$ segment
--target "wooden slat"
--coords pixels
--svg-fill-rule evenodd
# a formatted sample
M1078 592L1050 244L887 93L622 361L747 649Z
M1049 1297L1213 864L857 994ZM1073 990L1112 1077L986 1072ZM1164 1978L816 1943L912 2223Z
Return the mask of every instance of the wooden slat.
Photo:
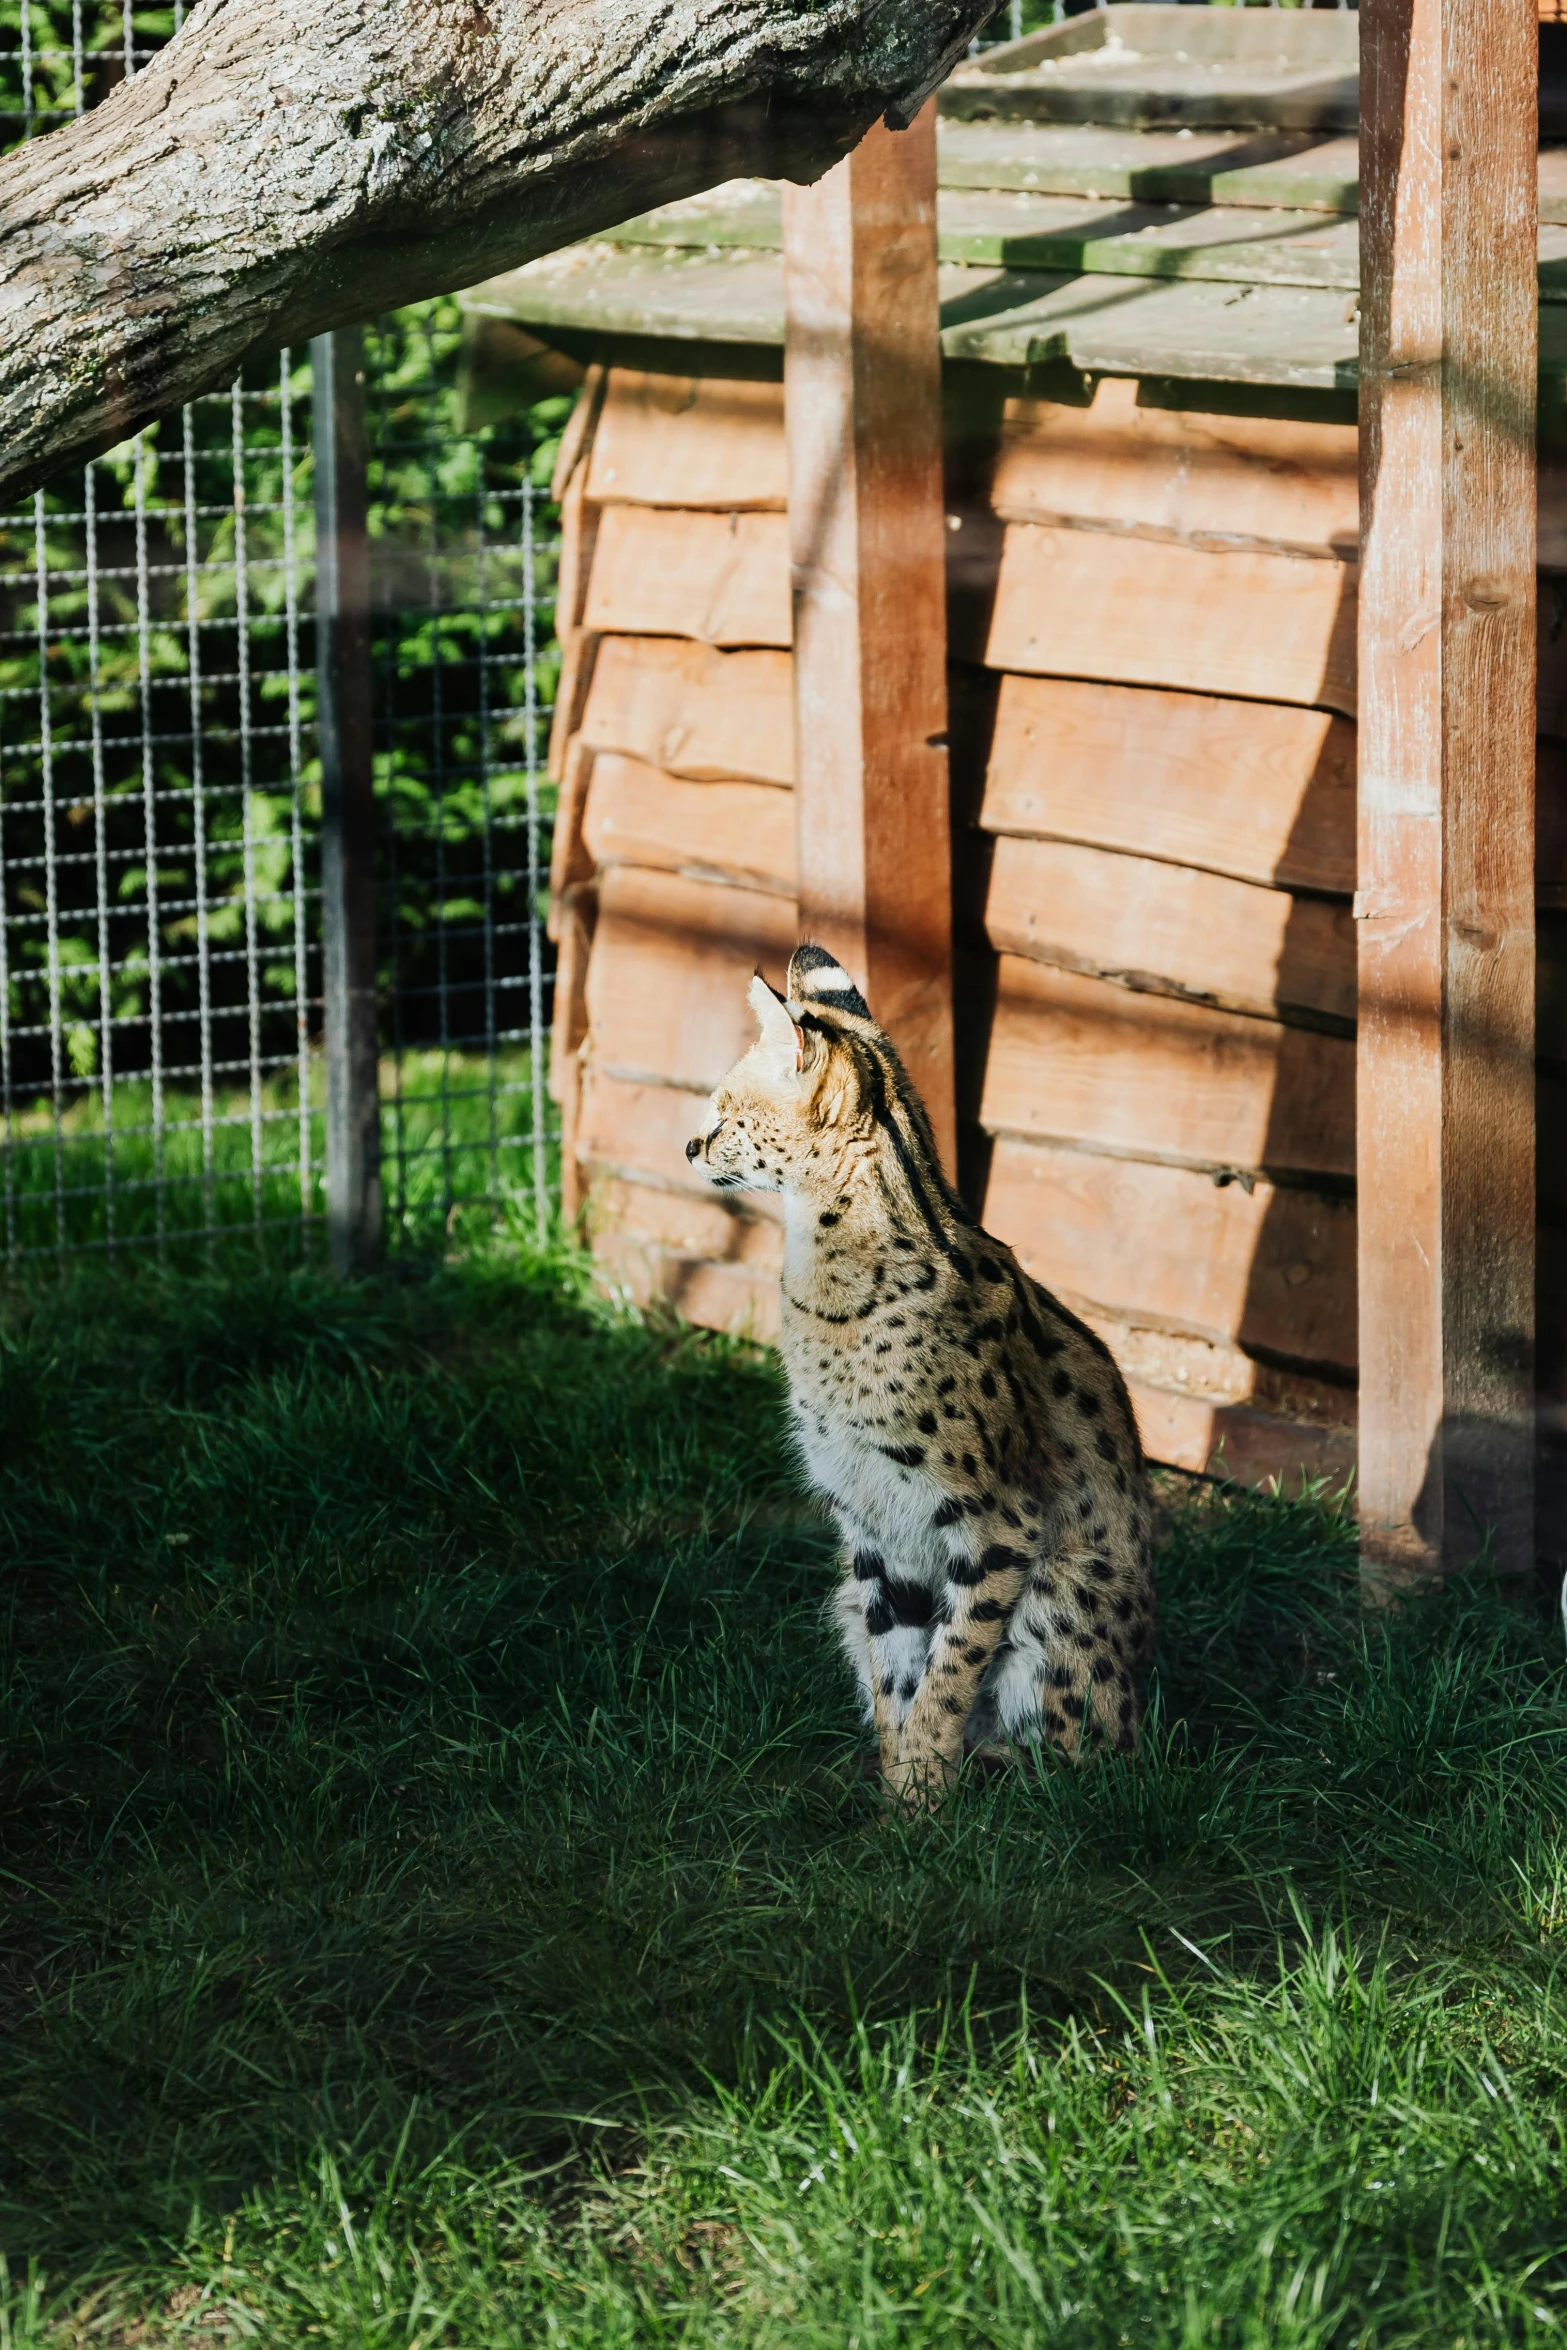
M726 781L692 782L616 753L597 754L582 828L586 846L600 865L627 864L722 880L793 896L796 883L795 813L792 793L769 785Z
M1351 893L1354 886L1355 733L1345 719L1310 710L1066 680L1011 676L1003 678L980 821L990 831L1079 840L1280 886Z
M1003 838L996 841L985 905L985 932L996 949L1142 988L1178 994L1230 1010L1273 1016L1292 1012L1352 1025L1356 1008L1356 949L1350 908L1180 866L1070 843Z
M613 867L601 876L599 917L586 981L592 1057L596 1067L625 1078L711 1090L755 1039L755 1021L745 998L749 980L759 966L780 986L798 933L794 899L630 867Z
M788 653L762 649L727 652L681 639L612 636L602 639L582 720L583 739L598 750L621 752L685 778L750 780L777 785L792 784L794 767L791 664Z
M790 640L788 518L776 513L717 513L617 505L602 509L584 617L587 628L604 632L685 637L717 646L789 646Z
M1238 1484L1278 1484L1291 1491L1299 1480L1328 1479L1334 1488L1342 1487L1355 1472L1355 1440L1350 1430L1312 1425L1241 1405L1217 1405L1133 1379L1128 1383L1146 1453L1151 1460L1195 1473L1222 1476Z
M794 599L794 669L801 930L829 948L862 987L922 1094L949 1175L956 1170L946 669L946 564L936 226L934 103L903 133L875 126L843 162L810 187L785 187L786 397Z
M1234 25L1187 19L1165 28L1154 23L1154 7L1118 7L1107 28L1098 11L960 65L942 91L942 114L951 119L997 118L1002 121L1086 122L1148 129L1242 127L1354 131L1357 113L1354 26L1334 16L1301 11L1257 29L1246 21L1252 12L1236 9Z
M778 1278L782 1261L783 1216L780 1199L771 1194L718 1194L709 1187L695 1192L687 1185L670 1186L608 1173L594 1182L590 1223L593 1232L616 1226L687 1258L704 1258L718 1264L745 1265Z
M582 1205L577 1148L582 1070L579 1050L587 1032L586 976L596 909L595 893L589 888L579 888L552 902L552 932L558 949L553 1002L549 1082L550 1092L560 1111L561 1213L569 1227Z
M1088 1154L1004 1136L994 1146L984 1207L985 1226L1016 1249L1032 1273L1071 1302L1170 1330L1311 1366L1327 1364L1352 1372L1356 1358L1354 1206L1349 1200L1258 1182L1249 1192L1236 1182L1222 1187L1197 1171Z
M555 936L555 907L578 885L592 878L592 857L582 837L583 812L595 755L579 734L572 738L564 760L551 845L550 887L550 935Z
M1002 956L980 1117L986 1129L1081 1143L1116 1152L1213 1168L1346 1177L1354 1167L1354 1042L1148 995L1011 956Z
M1130 379L1105 378L1086 409L1021 398L1007 400L990 497L996 512L1015 521L1085 520L1161 533L1197 544L1267 542L1317 554L1353 558L1358 542L1358 436L1353 425L1191 414L1138 404L1139 385Z
M1533 865L1536 309L1535 258L1537 37L1529 0L1374 0L1363 12L1361 385L1364 591L1361 608L1359 1200L1361 1341L1360 1518L1367 1583L1377 1589L1463 1567L1485 1546L1502 1575L1532 1574L1535 1159Z
M551 723L547 757L549 772L558 779L563 777L568 748L577 725L592 669L592 641L584 626L584 609L601 510L586 499L587 467L581 460L590 439L598 405L594 395L598 378L589 377L571 421L584 420L578 440L578 460L569 473L560 497L561 539L555 622L562 660Z
M590 1060L583 1071L577 1130L577 1156L595 1179L611 1173L710 1196L710 1188L691 1169L684 1155L687 1140L702 1129L708 1089L680 1088L656 1082L619 1079Z
M1335 289L1352 294L1358 286L1357 236L1351 217L1328 217L1319 209L1285 210L1219 203L1144 203L1086 195L959 189L942 194L937 243L942 261L1020 270ZM759 216L755 202L714 192L698 211L683 201L642 216L617 230L617 244L702 252L779 244L778 223ZM1567 241L1558 225L1545 221L1537 234L1541 301L1561 301L1567 291ZM534 354L533 367L556 358L545 345L508 322L469 313L470 342L511 336Z
M608 1279L641 1306L664 1306L699 1325L768 1342L777 1336L783 1234L776 1201L763 1195L734 1201L610 1176L600 1176L592 1185L587 1216L594 1256Z
M1216 552L1162 540L1015 523L1008 526L984 659L992 668L1254 698L1355 712L1356 571L1353 565L1258 551Z
M1150 203L1231 204L1354 213L1357 199L1358 146L1353 136L1323 139L1307 133L1130 132L1102 126L950 122L940 125L937 166L942 187L1012 188L1118 197Z
M611 368L591 460L588 495L603 502L626 502L673 508L784 511L788 500L781 380L704 372L673 376L618 366Z
M593 1254L603 1277L614 1291L642 1309L665 1308L694 1325L766 1345L776 1341L779 1317L779 1284L777 1274L750 1266L693 1259L630 1230L608 1225L593 1241Z

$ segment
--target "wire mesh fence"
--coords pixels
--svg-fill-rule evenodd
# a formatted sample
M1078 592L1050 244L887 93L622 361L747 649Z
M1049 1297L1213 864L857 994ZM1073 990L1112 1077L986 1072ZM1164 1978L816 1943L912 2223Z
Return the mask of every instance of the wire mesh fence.
M244 1229L269 1246L311 1246L322 1216L321 981L310 368L307 354L284 352L0 516L0 1236L7 1258L203 1241ZM551 1213L551 1132L543 1069L552 971L540 920L550 807L541 761L553 683L554 516L539 488L568 402L551 402L476 434L459 429L457 306L437 301L382 321L368 336L375 773L378 798L383 1151L392 1237L448 1231L459 1213L519 1201L541 1226ZM58 0L0 0L0 142L53 130L138 70L177 27L182 11Z

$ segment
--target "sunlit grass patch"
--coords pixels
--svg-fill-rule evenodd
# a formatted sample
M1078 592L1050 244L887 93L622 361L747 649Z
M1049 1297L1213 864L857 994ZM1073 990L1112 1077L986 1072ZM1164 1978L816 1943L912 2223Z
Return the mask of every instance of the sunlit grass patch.
M337 1286L315 1267L39 1277L0 1316L0 1518L9 1596L0 1702L7 1863L0 1900L0 2241L10 2262L5 2342L699 2346L1414 2345L1554 2341L1567 2311L1562 1952L1567 1721L1559 1636L1474 1585L1393 1617L1359 1612L1351 1518L1334 1498L1170 1489L1157 1688L1140 1756L968 1782L934 1822L886 1817L821 1616L833 1544L789 1465L771 1360L614 1309L570 1252L533 1249L526 1197L457 1263L408 1256L385 1282Z

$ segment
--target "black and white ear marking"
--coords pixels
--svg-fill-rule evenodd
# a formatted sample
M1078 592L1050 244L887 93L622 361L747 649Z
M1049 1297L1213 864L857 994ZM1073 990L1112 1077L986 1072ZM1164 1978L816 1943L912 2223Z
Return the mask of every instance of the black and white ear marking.
M866 1001L849 976L825 948L813 943L802 943L793 953L788 968L786 991L791 1000L802 1004L821 1003L832 1009L866 1019L871 1017Z

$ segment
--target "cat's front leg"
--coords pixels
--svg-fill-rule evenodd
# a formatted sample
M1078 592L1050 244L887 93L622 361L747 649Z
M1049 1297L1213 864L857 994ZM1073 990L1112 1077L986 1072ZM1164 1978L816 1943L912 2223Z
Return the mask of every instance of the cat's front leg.
M924 1674L938 1600L931 1584L899 1575L872 1545L863 1544L850 1550L847 1573L839 1591L838 1612L844 1641L870 1702L883 1780L890 1786L896 1782L904 1722Z
M1028 1558L999 1518L993 1526L970 1519L961 1531L962 1549L955 1543L948 1561L934 1638L922 1677L902 1729L894 1785L904 1802L916 1808L935 1805L956 1773L963 1754L965 1730L982 1681L1010 1622L1028 1568Z

